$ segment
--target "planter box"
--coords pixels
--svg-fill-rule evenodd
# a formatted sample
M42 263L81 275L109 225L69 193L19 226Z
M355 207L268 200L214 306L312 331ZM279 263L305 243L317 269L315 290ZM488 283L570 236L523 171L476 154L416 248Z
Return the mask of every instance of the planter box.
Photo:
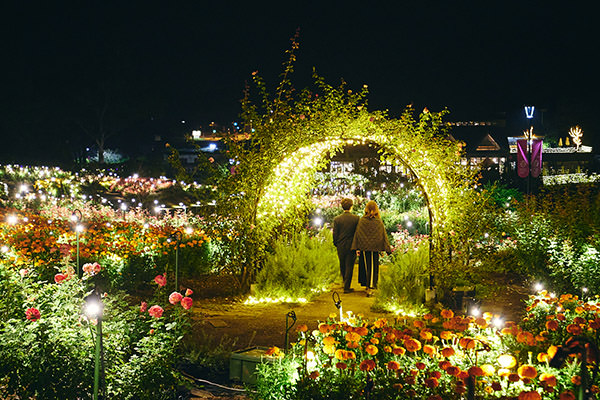
M264 362L273 362L275 358L266 355L268 348L257 346L246 349L233 352L230 357L230 369L229 379L235 381L240 381L247 384L254 385L257 379L255 371L258 364Z

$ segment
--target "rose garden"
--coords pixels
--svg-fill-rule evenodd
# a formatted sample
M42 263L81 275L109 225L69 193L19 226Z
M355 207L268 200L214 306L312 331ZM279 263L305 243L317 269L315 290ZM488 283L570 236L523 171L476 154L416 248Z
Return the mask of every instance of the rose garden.
M318 296L339 289L338 262L331 236L331 220L341 212L340 198L351 197L360 216L368 198L377 201L394 251L384 259L373 309L380 317L370 320L361 315L366 310L345 310L290 329L289 344L273 343L256 366L255 383L237 384L249 399L594 399L599 389L597 344L600 331L600 192L594 183L544 186L535 194L525 195L500 183L482 184L480 170L461 165L461 143L450 140L443 112L417 112L409 106L399 119L368 108L366 87L354 92L344 84L332 87L316 76L313 88L296 92L285 77L272 96L258 74L242 105L244 119L251 128L246 139L225 138L229 162L222 166L198 156L196 181L182 166L176 149L171 149L170 161L176 178L123 176L105 169L69 170L8 165L0 167L0 397L19 399L165 399L188 398L192 384L190 366L224 368L235 344L220 353L203 345L194 327L201 321L201 300L211 296L215 302L310 304ZM403 173L379 171L337 176L324 169L334 155L355 145L370 148L380 162ZM531 295L507 316L478 306L502 297L510 280ZM206 294L203 289L209 281L218 282L222 293Z

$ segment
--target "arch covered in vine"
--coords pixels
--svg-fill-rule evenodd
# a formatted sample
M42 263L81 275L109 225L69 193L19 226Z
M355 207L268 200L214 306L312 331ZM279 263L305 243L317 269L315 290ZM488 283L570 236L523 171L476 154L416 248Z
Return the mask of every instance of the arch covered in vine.
M392 118L384 111L369 111L367 105L368 86L356 92L348 89L344 81L336 87L326 84L323 79L315 74L313 87L296 92L287 76L293 71L294 47L289 52L290 58L274 95L269 94L266 84L258 74L253 74L254 85L248 89L242 104L243 116L249 137L243 141L229 140L229 146L233 172L223 188L222 212L230 215L238 238L236 259L242 271L242 283L249 281L265 254L267 245L274 236L303 226L308 208L308 193L312 187L315 174L332 156L346 145L356 143L374 143L381 149L381 155L387 162L404 165L412 172L425 197L430 214L432 260L437 260L438 270L444 267L444 241L456 220L461 217L460 207L466 201L464 196L473 185L474 171L460 165L461 145L448 139L447 126L442 119L445 113L424 111L418 114L409 105L399 118Z

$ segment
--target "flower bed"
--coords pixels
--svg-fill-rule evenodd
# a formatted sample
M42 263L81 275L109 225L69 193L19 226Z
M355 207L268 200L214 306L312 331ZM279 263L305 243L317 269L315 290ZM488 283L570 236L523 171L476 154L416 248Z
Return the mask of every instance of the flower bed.
M474 398L533 399L574 399L581 387L588 381L591 392L598 392L598 378L591 374L595 361L582 368L578 345L595 342L600 328L600 310L597 299L585 301L569 295L557 297L543 292L530 298L527 305L529 315L518 324L513 322L502 323L498 318L488 314L478 317L456 316L451 310L442 310L439 315L426 314L416 319L401 317L391 320L382 319L372 322L350 315L342 321L331 319L319 325L318 330L309 333L305 325L299 327L299 340L287 355L282 356L279 363L260 365L257 398L297 399L312 398L346 399L365 398L368 392L368 399L414 398L423 399L459 399L471 394ZM563 365L554 365L551 361L558 352L555 362L564 355ZM278 354L275 348L271 353Z

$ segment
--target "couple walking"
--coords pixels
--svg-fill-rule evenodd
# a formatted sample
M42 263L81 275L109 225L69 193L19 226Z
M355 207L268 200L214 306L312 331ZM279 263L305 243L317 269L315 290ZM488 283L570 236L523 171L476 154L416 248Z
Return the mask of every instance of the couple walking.
M333 242L337 249L340 265L340 269L344 286L344 293L352 292L351 284L355 259L359 256L359 274L358 281L366 290L367 296L370 297L373 289L377 288L379 269L379 253L384 251L390 255L391 250L385 229L380 217L378 206L375 201L369 201L366 205L363 217L359 217L351 213L353 203L352 199L344 198L341 202L344 212L333 220Z

